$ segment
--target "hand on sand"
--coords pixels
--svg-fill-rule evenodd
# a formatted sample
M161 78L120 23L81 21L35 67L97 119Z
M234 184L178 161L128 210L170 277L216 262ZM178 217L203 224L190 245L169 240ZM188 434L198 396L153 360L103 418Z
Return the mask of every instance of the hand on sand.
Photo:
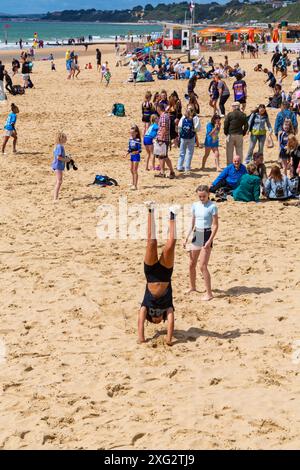
M177 215L181 209L181 205L176 205L176 204L174 205L169 207L169 211L173 213L175 215Z

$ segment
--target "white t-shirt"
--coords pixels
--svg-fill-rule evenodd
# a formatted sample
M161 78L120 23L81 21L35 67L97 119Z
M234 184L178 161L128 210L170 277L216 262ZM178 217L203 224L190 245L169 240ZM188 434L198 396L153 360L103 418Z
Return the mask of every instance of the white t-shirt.
M213 216L218 214L218 209L216 205L212 201L208 201L208 202L204 204L200 201L199 201L192 204L192 213L195 217L195 225L196 229L202 230L204 229L211 228L212 224Z
M130 67L133 73L134 73L138 72L139 66L139 62L137 61L131 60L129 66L130 64Z

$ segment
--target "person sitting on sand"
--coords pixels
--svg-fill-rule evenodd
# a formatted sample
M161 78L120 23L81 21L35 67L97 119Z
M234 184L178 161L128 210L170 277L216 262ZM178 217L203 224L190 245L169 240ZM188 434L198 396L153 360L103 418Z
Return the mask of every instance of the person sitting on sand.
M290 180L286 175L282 175L280 169L278 165L273 165L271 168L270 174L265 184L265 193L268 199L277 200L284 200L289 199L292 195L292 191L293 187Z
M256 166L250 162L247 166L247 173L242 176L237 187L233 191L232 195L235 201L248 202L258 202L260 197L260 187L261 181L259 177L254 174L256 171Z
M266 167L264 163L264 157L262 153L260 152L255 152L253 155L253 160L252 162L255 166L255 170L253 174L259 177L260 179L262 194L264 194L264 185L267 179L267 176Z
M290 169L291 177L296 177L297 175L297 168L299 167L300 161L300 147L298 139L293 135L290 135L288 138L287 149L287 153L290 157L291 163ZM300 180L299 182L299 187L300 185Z
M147 283L144 296L138 316L138 343L145 343L144 326L146 320L156 324L167 320L167 334L166 341L167 345L171 346L174 329L174 310L171 281L174 266L174 262L176 241L176 224L175 219L179 208L178 206L170 207L169 238L163 249L161 256L158 258L157 242L155 230L154 209L154 203L151 201L145 203L148 209L147 247L144 262L144 271Z
M241 179L242 175L247 173L247 169L241 162L241 157L236 155L233 159L233 163L228 165L219 175L213 182L209 192L215 193L217 190L222 189L226 192L230 192L237 187L240 179Z
M19 113L19 109L13 102L11 105L11 112L8 117L6 121L6 123L4 127L5 132L3 141L2 150L2 154L5 155L5 149L8 141L11 136L13 139L13 153L17 153L16 147L17 141L17 132L15 127L17 119L17 114Z
M188 293L193 292L197 292L196 287L196 267L199 258L200 269L203 276L206 290L206 294L200 299L207 302L213 298L211 287L211 278L208 269L208 264L210 257L214 239L218 230L218 209L214 202L209 200L209 188L205 185L201 185L195 190L200 200L192 204L192 222L190 230L183 245L185 249L190 236L193 233L191 245L189 249L190 261L189 271L190 275L190 289Z
M55 172L56 176L56 183L54 193L54 202L58 202L59 192L62 184L63 178L63 172L65 169L65 164L71 160L65 154L65 150L64 146L67 141L67 136L61 132L57 134L56 145L54 152L54 159L52 163L52 168Z

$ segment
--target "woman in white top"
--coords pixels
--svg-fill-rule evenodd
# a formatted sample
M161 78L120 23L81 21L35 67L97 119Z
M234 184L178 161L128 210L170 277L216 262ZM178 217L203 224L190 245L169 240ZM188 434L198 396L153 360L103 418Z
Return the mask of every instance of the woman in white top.
M199 258L201 272L203 276L206 290L206 294L200 300L208 301L213 298L211 287L211 278L208 269L208 264L214 239L218 229L218 209L216 205L209 200L209 188L205 185L200 185L196 191L200 200L192 205L192 221L191 228L184 243L184 249L192 232L193 234L192 242L189 249L190 259L190 264L189 268L190 274L190 289L188 293L193 292L197 292L196 285L196 267Z
M180 120L178 125L178 129L180 138L180 151L177 166L178 172L185 172L186 176L190 174L192 158L193 158L194 150L196 142L196 136L200 129L200 122L199 118L196 114L193 106L188 106L186 111Z

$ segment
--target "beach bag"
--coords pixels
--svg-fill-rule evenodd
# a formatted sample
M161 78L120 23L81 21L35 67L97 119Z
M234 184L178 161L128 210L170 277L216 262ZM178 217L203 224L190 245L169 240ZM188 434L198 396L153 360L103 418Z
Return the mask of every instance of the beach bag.
M153 154L158 157L166 157L167 153L167 147L166 143L162 142L154 141Z
M275 190L275 194L277 199L281 199L284 198L285 194L284 188L282 182L281 184L277 186Z
M106 175L96 175L94 181L94 182L87 186L93 185L97 185L102 187L111 186L118 186L118 182L114 179Z
M20 85L14 85L12 88L15 94L17 95L21 95L25 94L25 88Z
M298 176L291 178L290 181L291 185L290 189L292 194L294 195L298 195L299 193L300 186L299 185L300 181Z
M119 103L116 103L113 105L112 114L118 117L124 117L125 115L125 106L123 104Z
M267 148L274 148L274 143L272 138L273 137L269 135L267 138Z
M185 139L191 139L195 137L196 133L195 134L193 119L184 118L182 125L182 128L180 132L180 138Z

